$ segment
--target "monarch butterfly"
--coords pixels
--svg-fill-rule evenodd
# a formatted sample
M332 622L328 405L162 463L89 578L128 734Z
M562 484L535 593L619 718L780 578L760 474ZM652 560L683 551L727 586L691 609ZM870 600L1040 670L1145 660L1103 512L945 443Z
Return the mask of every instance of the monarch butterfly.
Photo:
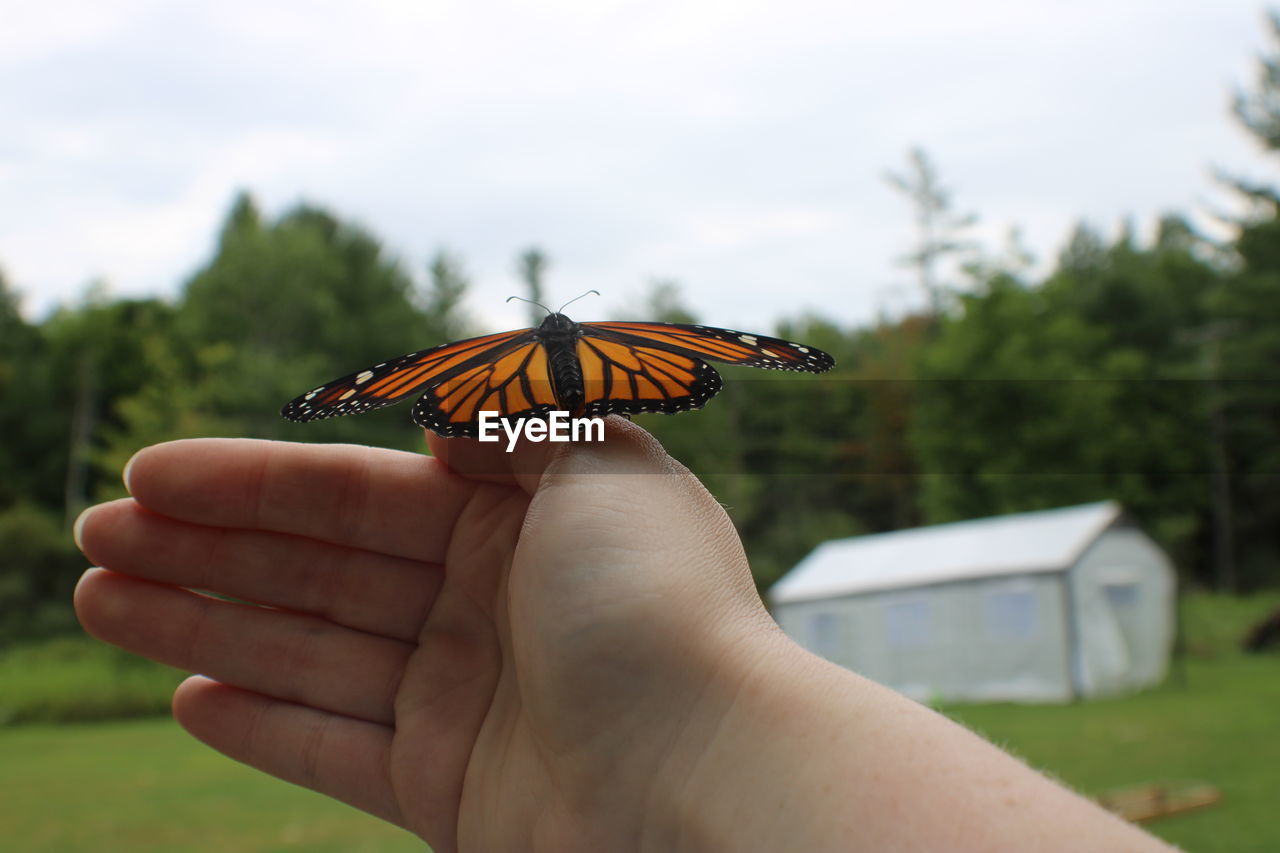
M567 411L576 417L659 412L671 414L701 407L722 388L721 376L702 359L772 369L821 373L834 366L834 359L824 351L781 339L692 324L637 322L575 322L561 312L549 312L538 327L470 338L401 356L324 384L285 404L281 414L290 421L305 422L381 408L423 391L412 411L413 422L444 437L477 436L480 412L495 412L506 419L545 418L552 411Z

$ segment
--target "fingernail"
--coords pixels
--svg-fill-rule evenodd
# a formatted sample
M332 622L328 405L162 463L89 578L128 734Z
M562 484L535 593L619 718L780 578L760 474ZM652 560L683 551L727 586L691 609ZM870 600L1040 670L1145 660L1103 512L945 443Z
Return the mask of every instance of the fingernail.
M75 586L75 590L78 590L79 586L91 575L101 571L101 568L97 567L90 567L84 571L78 580ZM73 595L74 597L74 590Z
M130 474L135 461L141 451L130 457L122 471L122 479L127 491L132 495L132 488L130 484Z
M82 529L86 520L93 511L94 507L88 507L80 513L73 524L73 539L78 549L84 550L82 542Z

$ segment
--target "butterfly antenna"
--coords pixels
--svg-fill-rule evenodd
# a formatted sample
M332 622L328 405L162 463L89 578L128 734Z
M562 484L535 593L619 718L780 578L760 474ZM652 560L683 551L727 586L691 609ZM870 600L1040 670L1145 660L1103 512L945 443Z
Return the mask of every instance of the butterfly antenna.
M513 300L518 300L543 308L549 314L553 313L549 308L541 303L522 297L516 295L512 295L505 300L506 304Z
M562 313L567 306L580 299L592 294L599 296L600 294L598 290L591 289L570 300L562 305L557 313Z

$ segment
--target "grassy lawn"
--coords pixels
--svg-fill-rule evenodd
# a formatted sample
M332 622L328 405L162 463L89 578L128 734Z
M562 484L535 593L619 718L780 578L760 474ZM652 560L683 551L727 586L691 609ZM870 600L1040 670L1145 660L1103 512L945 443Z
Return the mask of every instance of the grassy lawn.
M167 715L173 690L187 674L132 655L84 636L68 636L40 643L5 649L0 655L0 725L34 722L71 722Z
M1091 794L1152 781L1185 780L1209 783L1222 789L1223 802L1202 810L1152 821L1145 826L1153 833L1196 853L1280 851L1280 822L1275 811L1280 798L1280 654L1248 658L1234 656L1212 661L1189 661L1184 685L1173 678L1161 688L1126 698L1056 706L983 705L945 709L948 714L1080 791Z
M277 781L223 757L187 736L172 720L160 718L141 721L70 725L31 725L0 729L0 848L27 853L72 853L78 851L149 853L306 851L310 853L420 853L427 848L415 837L320 795Z
M1204 782L1220 788L1223 801L1204 810L1158 819L1145 825L1152 832L1195 853L1280 851L1280 823L1275 814L1280 797L1280 654L1245 656L1238 647L1249 626L1280 605L1280 590L1239 599L1202 593L1189 595L1180 603L1180 619L1186 652L1163 686L1132 696L1066 705L971 705L942 709L951 716L1080 791L1092 795L1149 782L1166 781Z

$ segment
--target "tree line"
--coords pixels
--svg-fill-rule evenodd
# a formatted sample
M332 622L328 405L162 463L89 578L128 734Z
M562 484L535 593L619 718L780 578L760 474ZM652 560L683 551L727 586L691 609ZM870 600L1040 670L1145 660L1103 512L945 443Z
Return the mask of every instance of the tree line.
M759 585L765 587L826 538L1115 498L1172 553L1184 582L1232 591L1280 583L1280 376L1280 194L1270 187L1233 179L1249 209L1225 244L1197 234L1182 215L1167 215L1148 243L1126 229L1113 239L1080 224L1047 275L1033 276L1022 251L982 252L959 237L972 218L954 213L926 154L914 151L906 174L888 176L914 203L922 236L907 258L927 292L927 309L849 329L817 315L785 318L770 332L831 351L838 367L822 377L725 368L726 389L700 414L640 419L723 501L744 538ZM0 579L0 642L70 630L70 591L84 566L68 535L70 522L88 504L123 495L118 472L133 451L161 440L210 435L422 447L403 407L305 425L280 420L280 404L320 381L393 356L483 331L465 311L469 279L460 258L441 250L419 275L395 259L374 235L327 210L304 204L270 220L246 192L234 200L209 261L185 282L177 298L107 298L101 289L35 323L22 317L17 287L0 276ZM1271 156L1280 149L1280 53L1261 62L1255 88L1236 95L1235 114ZM717 324L688 310L675 283L664 280L628 318ZM535 247L518 256L517 268L531 299L538 300L550 260ZM968 258L957 280L946 286L938 261L951 254ZM1280 48L1280 19L1271 20Z

